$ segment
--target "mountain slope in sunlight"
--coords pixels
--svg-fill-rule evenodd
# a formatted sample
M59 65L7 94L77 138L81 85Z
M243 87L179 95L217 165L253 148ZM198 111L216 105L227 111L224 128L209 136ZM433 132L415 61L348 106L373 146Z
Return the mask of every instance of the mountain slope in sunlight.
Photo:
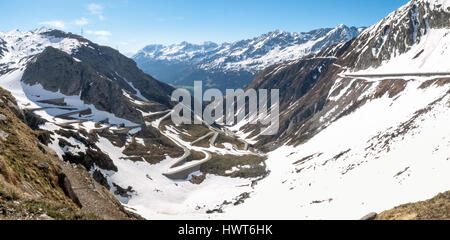
M168 46L158 45L149 45L136 54L134 58L140 68L161 80L175 86L193 86L193 81L203 81L209 88L217 88L221 90L241 88L250 82L259 71L271 65L296 59L309 54L317 52L334 44L347 41L357 36L364 28L347 27L343 24L335 28L319 29L304 33L294 33L276 30L252 39L244 40L231 43L218 44L209 42L198 45L185 42Z

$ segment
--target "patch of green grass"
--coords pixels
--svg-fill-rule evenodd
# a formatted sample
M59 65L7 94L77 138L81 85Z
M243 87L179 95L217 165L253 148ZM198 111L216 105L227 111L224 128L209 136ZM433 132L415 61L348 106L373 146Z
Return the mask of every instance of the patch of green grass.
M64 204L56 203L52 201L34 200L24 200L14 204L9 204L8 208L13 208L15 211L16 217L22 216L34 219L39 218L43 214L44 214L56 220L80 220L86 219L96 220L100 218L90 214L83 214L80 210L73 206Z
M180 133L180 137L183 141L192 142L198 139L199 138L204 136L210 132L210 130L205 125L193 124L184 124L179 126L175 126L171 120L172 119L164 119L160 124L160 129L163 130L167 130L166 126L172 126L177 129Z
M209 148L210 146L210 138L206 138L202 140L193 145L194 146L205 148Z
M202 152L200 152L192 150L190 156L185 160L188 162L192 161L201 160L205 158L206 157L204 153Z
M92 215L87 215L83 213L74 205L69 203L61 203L46 199L34 199L21 193L16 187L5 182L0 175L0 209L8 209L7 212L0 213L0 219L38 219L43 213L50 217L57 220L95 219L99 219Z
M180 137L185 141L192 142L210 133L210 131L207 127L203 125L192 124L190 125L182 125L179 127L178 127L182 133L185 131L188 133L189 133L189 135L185 134L181 134Z
M265 158L257 155L246 155L242 156L230 155L225 155L213 154L211 160L201 166L201 171L204 173L213 174L221 176L237 177L244 178L255 178L263 175L266 173L266 169L265 164L260 165L265 161ZM225 173L235 167L240 166L250 166L250 168L244 168L234 172L230 174Z
M243 149L245 145L246 144L238 140L238 139L228 136L224 134L219 134L219 135L216 141L216 146L220 148L224 148L224 143L229 143L233 145L236 145L238 149Z

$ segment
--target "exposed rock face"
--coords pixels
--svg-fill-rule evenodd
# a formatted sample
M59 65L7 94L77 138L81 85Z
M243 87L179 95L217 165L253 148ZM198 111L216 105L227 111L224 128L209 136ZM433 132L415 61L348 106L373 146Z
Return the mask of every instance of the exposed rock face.
M128 186L126 189L116 184L114 184L112 185L116 188L115 193L117 195L122 197L123 198L130 198L134 191L131 186Z
M95 48L84 47L80 48L73 56L77 58L93 67L98 72L110 79L118 83L120 87L131 93L136 95L138 90L141 95L150 101L157 102L170 108L170 100L169 96L172 92L173 88L166 84L158 81L143 72L139 69L134 61L124 56L114 49L108 47L93 45Z
M94 151L90 149L88 149L85 153L81 152L76 155L70 154L72 153L67 153L63 156L65 161L76 164L80 164L83 165L86 169L91 170L94 165L95 164L102 169L114 171L117 171L117 167L113 164L112 160L107 155L100 151Z
M373 212L371 213L370 213L360 219L360 220L365 221L371 220L375 220L377 216L377 213Z
M106 178L99 170L95 170L93 174L93 177L96 181L109 190L110 190L111 187L110 187Z
M117 51L111 48L98 45L77 35L56 30L39 29L34 31L23 33L18 30L0 34L0 76L15 73L22 76L21 72L25 70L22 81L30 85L39 84L46 90L53 92L59 92L68 96L79 96L84 103L94 105L97 109L111 113L119 117L138 123L143 123L143 118L140 110L147 112L154 112L167 110L172 107L169 96L174 89L168 85L160 82L140 70L134 61L122 55ZM37 99L38 103L66 106L63 97L60 103L48 102L52 99ZM7 51L8 55L3 54Z
M437 28L437 29L450 27L449 19L450 17L450 11L436 1L418 0L414 0L388 16L377 24L365 30L351 46L352 52L345 56L342 61L348 63L345 65L352 69L357 70L362 70L371 67L377 67L384 61L407 52L414 45L422 41L430 29Z
M72 184L69 179L65 174L61 174L60 179L60 185L63 189L65 193L77 206L81 208L83 207L78 197L73 188Z
M356 38L344 44L338 44L322 51L291 62L272 66L265 69L249 84L249 88L280 89L280 131L276 136L258 137L257 146L263 146L268 150L272 150L285 141L295 145L303 143L322 130L331 122L340 119L366 103L371 98L364 93L374 86L378 85L377 92L373 97L378 98L387 93L391 97L404 90L407 80L384 79L380 84L360 79L346 78L338 75L346 71L355 71L378 66L384 61L388 60L408 51L411 47L426 38L427 31L432 28L448 28L449 26L450 11L433 1L416 0L410 2L375 25L367 29ZM248 137L258 136L260 126L247 125L240 130L253 133ZM339 95L342 89L348 91L338 102L333 98ZM326 114L332 110L334 114Z
M4 55L5 50L6 52L5 46L6 48L6 42L2 39L0 37L0 57L3 57Z
M336 43L347 41L357 36L364 29L341 25L335 28L318 29L305 33L291 33L277 30L252 39L244 40L231 43L217 44L208 42L200 45L191 44L186 42L170 46L150 45L139 52L134 59L143 70L161 80L176 86L193 86L193 81L203 81L207 88L219 88L220 90L241 88L252 80L259 71L271 65L299 58L308 54L317 52Z
M0 87L0 115L4 116L0 122L0 130L9 135L5 141L0 141L0 219L41 219L45 218L73 220L78 219L137 219L122 208L119 202L106 190L96 184L87 186L86 182L95 182L84 168L76 168L61 161L52 150L40 143L35 132L26 125L22 115L16 111L17 103L10 93Z
M103 79L93 69L86 65L77 61L68 54L52 47L48 47L31 62L29 63L22 79L22 81L30 85L40 84L47 90L54 92L60 91L66 95L79 95L83 88L98 79Z
M52 30L42 33L45 35L60 38L69 38L78 40L80 42L85 44L78 48L72 54L73 57L88 65L98 73L111 80L117 82L120 87L133 94L137 94L139 90L143 97L151 101L157 102L170 107L170 100L168 96L171 92L174 89L168 85L158 81L152 77L146 74L139 69L134 61L126 57L116 50L109 47L98 45L77 35L56 30Z
M165 84L158 82L138 69L133 61L124 57L113 49L99 46L77 35L56 31L41 29L29 32L14 31L6 33L0 33L0 37L6 39L8 54L0 59L0 63L6 63L6 72L0 73L0 85L10 88L20 101L16 104L0 97L0 103L5 105L32 128L36 130L36 149L42 154L53 153L46 146L50 146L61 160L60 165L70 182L71 188L63 178L59 179L61 194L65 192L69 201L76 201L73 195L78 198L81 208L105 218L119 218L128 216L116 199L107 199L114 194L122 203L128 203L132 197L150 199L160 198L155 191L168 192L190 183L169 184L165 174L168 170L164 165L181 160L188 152L183 145L214 131L220 131L217 127L213 130L203 125L185 129L172 123L169 119L172 107L169 97L173 88ZM51 165L36 163L38 169L48 172L52 169ZM17 136L1 128L5 133L5 143ZM182 144L170 134L176 134L182 139L189 136L189 140ZM202 159L207 159L210 145L209 141ZM233 154L237 153L223 146L216 147ZM189 167L186 177L195 170ZM91 204L100 202L105 203L96 207ZM229 157L242 158L241 153ZM24 150L12 148L19 154ZM236 160L229 168L240 163ZM0 112L0 124L3 119ZM251 182L245 178L242 182ZM72 188L73 192L64 190ZM7 121L11 118L5 115Z
M81 100L88 104L93 104L97 109L113 113L117 116L134 122L143 123L142 115L137 109L134 104L125 97L122 90L125 89L120 85L126 85L123 82L112 80L96 70L87 63L78 61L68 54L52 47L48 47L32 61L28 65L21 80L29 85L40 84L48 91L59 92L69 96L80 95ZM153 87L148 89L154 89L158 92L158 88ZM166 99L164 104L170 104ZM128 90L134 91L132 88ZM158 94L155 95L157 99Z
M24 111L25 117L26 122L29 127L34 130L38 130L40 125L45 124L46 120L33 113L32 111Z
M87 149L83 152L67 152L62 156L64 160L71 163L83 165L86 169L90 171L94 166L94 165L99 167L102 169L112 171L117 171L117 167L115 166L113 162L108 155L102 152L96 145L96 141L98 137L95 133L88 134L84 134L76 131L66 130L59 130L54 132L68 139L74 139L79 142L83 144ZM74 146L67 141L61 138L58 139L58 144L62 149L71 148L77 148Z
M292 136L292 133L324 108L327 101L328 94L334 83L333 82L340 68L333 64L349 48L351 41L344 44L339 44L324 50L317 54L308 56L302 59L285 64L276 65L268 68L261 72L249 86L249 88L260 89L280 89L280 128L277 135L264 137L259 138L258 147L265 146L266 150L270 150L277 146L276 141L280 137ZM249 137L257 136L260 126L256 125L248 125L243 129L246 131L253 131ZM305 135L313 133L305 131Z

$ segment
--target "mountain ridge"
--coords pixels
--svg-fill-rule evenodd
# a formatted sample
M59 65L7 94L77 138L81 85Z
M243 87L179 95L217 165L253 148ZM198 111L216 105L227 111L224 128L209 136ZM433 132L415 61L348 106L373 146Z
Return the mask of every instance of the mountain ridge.
M39 134L37 138L55 152L65 170L76 169L69 177L83 177L73 182L90 186L90 175L95 179L95 189L111 193L128 209L150 219L183 218L234 219L238 218L283 219L357 219L369 212L380 212L405 203L424 200L450 188L448 179L450 142L448 123L450 119L450 75L432 75L433 71L447 69L449 33L448 16L450 7L445 0L413 0L354 38L333 44L303 57L269 66L260 71L248 88L263 89L280 89L280 132L275 136L262 136L259 131L262 126L249 124L248 119L233 126L203 123L199 125L173 124L170 117L174 110L166 95L174 88L146 75L127 59L111 48L98 46L77 35L45 29L29 32L0 33L0 39L5 39L0 56L0 84L18 100L16 105L0 95L0 111L7 109L6 120L14 113L24 114L29 123ZM0 144L8 143L7 154L21 154L26 148L16 150L14 143L21 132L19 127L10 130L0 114ZM272 46L290 41L291 35L280 30L261 37L259 42ZM10 184L23 169L18 168L12 175L9 167L4 167L0 157L0 181L4 175ZM405 75L396 76L385 69L404 72L405 66L418 72L428 70L429 76ZM31 140L32 157L47 149ZM246 41L230 59L241 60ZM263 44L247 51L263 56ZM182 48L201 52L198 46L182 43ZM240 64L223 64L210 60L213 65L232 68ZM58 195L63 196L62 188L53 181ZM214 43L206 43L205 48L218 48ZM339 37L348 38L343 32L334 31ZM229 76L224 72L213 72L221 77ZM33 161L23 161L20 165L27 166ZM208 87L214 87L215 82L210 79ZM276 41L270 42L270 36L279 37ZM252 76L251 71L237 73ZM114 204L123 213L117 200ZM4 195L0 190L0 205ZM197 78L201 72L192 72ZM235 85L243 83L236 78ZM15 161L8 161L13 168ZM448 200L448 192L443 200Z
M234 183L225 187L232 191L224 193L232 200L251 186L252 182L268 173L264 164L265 155L258 152L226 130L204 123L200 125L175 125L170 117L175 110L170 95L173 88L142 72L133 61L111 48L98 45L78 35L50 29L41 29L28 32L12 31L0 34L0 38L5 40L5 53L0 59L0 86L10 91L17 101L17 110L25 111L33 128L43 133L42 141L55 152L59 159L79 170L79 175L88 175L104 188L130 210L149 218L178 209L205 214L216 206L215 194L208 198L196 200L204 207L193 206L185 209L185 199L205 190L213 192L218 190L216 184L220 182ZM238 189L233 188L234 184L246 186ZM114 204L119 210L124 207ZM81 180L80 184L89 184Z
M365 28L348 27L342 24L334 28L318 29L303 33L294 33L276 30L251 39L219 44L210 42L202 44L193 44L184 42L167 46L158 44L147 46L136 54L133 58L144 71L166 82L176 86L193 86L193 80L204 81L208 87L217 87L223 91L228 88L240 88L249 83L254 76L261 70L270 65L296 59L337 43L350 40L359 34Z
M446 28L450 27L445 17L450 17L450 9L445 11L435 6L442 6L434 1L416 0L408 3L364 31L355 39L324 49L318 53L285 63L270 66L264 70L249 84L248 88L278 88L285 89L289 94L282 93L281 103L283 109L283 104L288 108L291 116L290 123L281 124L282 131L277 137L284 135L286 130L297 124L304 125L302 121L321 111L329 97L333 95L329 91L342 89L333 89L333 84L342 80L352 79L352 74L361 75L373 73L387 74L385 78L389 78L389 73L403 73L407 75L411 66L417 66L416 69L420 69L427 61L431 63L426 72L444 72L449 68L441 65L447 57L447 44L435 44L445 37ZM303 91L292 92L297 87L292 88L294 84L312 83ZM313 101L305 102L312 99L311 93L321 92L320 98ZM279 85L280 80L292 85ZM414 21L422 23L415 26ZM432 35L437 35L436 37L428 38ZM293 104L299 105L294 109ZM375 55L374 51L381 52ZM416 17L415 12L420 12ZM440 54L430 55L436 52ZM303 101L305 105L298 103ZM435 60L426 58L437 58ZM299 123L297 119L302 119Z
M449 131L445 123L449 121L450 75L441 74L449 68L445 63L450 52L448 47L450 27L448 20L449 9L448 1L414 0L406 4L363 32L355 39L325 49L318 53L286 63L271 66L262 71L248 87L253 88L280 88L280 132L273 136L260 136L259 127L244 122L229 128L249 142L266 151L268 155L267 164L272 173L255 187L255 192L242 206L222 209L230 217L255 215L263 219L268 217L278 219L357 219L369 212L379 212L407 203L425 200L450 189L447 173L450 169L448 152L450 148ZM257 207L268 201L276 201L279 205L261 215ZM429 72L426 76L414 75L421 72ZM448 203L448 197L442 201Z

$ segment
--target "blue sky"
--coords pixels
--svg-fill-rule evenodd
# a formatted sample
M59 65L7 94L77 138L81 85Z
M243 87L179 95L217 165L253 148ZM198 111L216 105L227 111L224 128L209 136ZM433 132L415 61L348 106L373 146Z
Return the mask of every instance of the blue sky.
M408 2L408 0L379 0L373 1L359 0L224 0L73 0L16 0L1 2L0 31L7 31L18 28L22 31L32 30L42 26L46 26L72 32L79 33L84 29L84 35L95 42L117 48L123 52L134 52L148 44L153 43L169 44L184 41L199 43L206 41L227 42L243 39L251 38L276 29L299 32L325 27L333 27L342 23L351 26L369 26L380 20L389 13Z

